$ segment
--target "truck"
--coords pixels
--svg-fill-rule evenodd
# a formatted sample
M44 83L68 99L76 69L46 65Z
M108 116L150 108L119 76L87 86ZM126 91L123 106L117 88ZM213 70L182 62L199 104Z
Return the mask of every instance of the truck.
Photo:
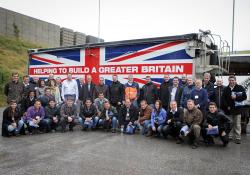
M140 87L146 83L145 76L150 75L153 82L158 86L160 85L163 80L163 75L168 74L172 77L176 76L189 75L195 77L201 77L204 72L210 72L216 74L222 72L228 72L227 67L223 67L220 63L218 49L208 33L202 32L174 36L150 38L130 40L109 42L95 43L72 46L65 47L38 49L29 49L28 52L29 60L28 71L30 76L33 77L37 76L41 78L46 78L49 74L53 74L57 77L65 79L68 73L71 72L74 78L85 78L85 76L90 74L94 83L98 83L100 77L104 77L106 85L112 82L112 75L117 74L121 83L126 83L128 75L130 74L134 75L134 81L139 83Z

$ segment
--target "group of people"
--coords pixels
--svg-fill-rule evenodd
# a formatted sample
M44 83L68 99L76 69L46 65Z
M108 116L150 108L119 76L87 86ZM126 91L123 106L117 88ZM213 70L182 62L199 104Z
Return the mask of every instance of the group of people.
M170 78L170 75L164 75L163 81L159 87L153 83L150 76L146 76L146 84L139 88L139 84L133 81L133 75L128 75L128 82L124 84L120 83L116 74L112 76L113 81L108 86L104 82L104 78L100 77L98 85L93 83L91 75L86 75L86 82L82 77L77 80L73 79L71 73L67 73L67 79L61 81L60 77L54 78L53 74L49 75L48 79L44 80L36 77L23 76L23 82L19 82L19 73L13 73L11 81L6 84L4 92L7 97L7 103L10 105L3 111L2 136L25 135L27 131L31 134L48 132L60 130L61 132L72 131L77 124L81 125L83 131L101 129L115 133L118 129L122 132L128 134L133 134L138 130L147 137L155 136L167 138L169 135L175 139L177 144L183 143L184 138L189 138L193 149L198 147L200 137L201 135L207 145L214 144L214 137L220 137L223 146L227 146L231 138L237 144L241 144L241 119L240 110L243 105L243 101L247 98L245 90L242 86L237 84L235 75L229 76L229 82L228 86L224 86L222 80L218 78L215 83L211 78L210 73L205 73L203 79L194 79L185 75L180 78L176 77Z

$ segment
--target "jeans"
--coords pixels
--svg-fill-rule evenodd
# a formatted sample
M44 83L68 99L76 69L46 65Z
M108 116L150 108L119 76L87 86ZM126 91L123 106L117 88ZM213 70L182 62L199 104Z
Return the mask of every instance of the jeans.
M110 125L111 123L111 128L113 129L117 129L118 123L118 121L116 117L112 117L111 121ZM100 126L104 126L106 121L102 119L100 119L98 123Z
M148 125L150 125L151 121L152 120L145 120L144 119L143 124L136 123L139 128L140 128L141 132L142 136L143 135L148 132Z
M15 134L19 134L20 132L20 131L24 125L24 124L23 120L19 120L18 123L18 124L17 128L15 128L11 125L8 126L8 130L9 132L13 132L14 130Z
M133 123L132 125L128 125L124 126L124 128L123 132L127 134L134 134L136 129L136 127Z
M86 129L87 128L96 128L97 125L99 120L99 117L93 117L91 121L89 122L85 122L85 119L80 117L79 116L78 120L81 126Z

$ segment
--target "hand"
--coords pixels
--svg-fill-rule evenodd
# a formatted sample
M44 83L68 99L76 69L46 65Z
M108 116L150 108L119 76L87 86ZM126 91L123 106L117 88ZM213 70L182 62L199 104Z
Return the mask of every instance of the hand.
M208 129L212 129L213 126L209 124L208 125Z
M118 105L121 105L121 102L118 102Z
M132 125L132 121L131 123L130 121L128 125Z
M234 101L236 99L236 95L232 95L231 97Z
M156 131L156 127L152 127L152 130L155 131Z
M168 125L171 121L171 119L170 119L167 121Z
M86 118L86 121L89 122L90 122L92 118Z
M106 118L106 120L109 120L110 119L107 115Z
M40 116L36 116L35 118L36 120L40 120Z
M59 122L58 121L57 117L53 117L53 122L55 123Z
M32 119L32 121L34 124L38 124L38 123L36 119Z
M72 122L73 121L72 117L68 117L68 122Z
M100 111L97 113L99 117L100 115L101 117L101 112Z
M15 123L10 124L15 128L17 127L17 124Z
M221 136L225 136L226 134L224 130L221 134Z

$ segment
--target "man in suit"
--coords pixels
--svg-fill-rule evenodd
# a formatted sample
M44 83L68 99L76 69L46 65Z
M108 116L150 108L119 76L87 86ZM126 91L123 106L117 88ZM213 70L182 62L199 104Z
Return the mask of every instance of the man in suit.
M85 102L86 99L89 98L93 101L94 99L92 98L94 98L93 94L94 96L95 85L92 81L92 79L91 75L87 75L86 79L86 83L84 84L83 93L83 101Z
M174 77L173 80L173 85L169 87L169 91L170 95L169 96L168 107L169 109L169 105L171 101L175 101L177 102L177 106L180 107L180 102L183 90L184 89L180 86L179 85L179 79L178 77Z

